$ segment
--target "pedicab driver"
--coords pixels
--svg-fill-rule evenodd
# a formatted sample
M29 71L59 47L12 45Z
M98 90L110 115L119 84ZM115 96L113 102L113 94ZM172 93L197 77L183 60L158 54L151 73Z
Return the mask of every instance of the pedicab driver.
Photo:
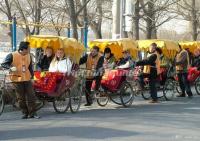
M186 96L185 91L186 91L189 98L192 98L193 95L190 87L190 84L187 78L188 74L189 62L189 57L188 52L179 45L179 51L175 59L176 70L178 77L179 84L182 92L182 94L177 97L184 97Z
M18 102L23 114L22 119L33 118L39 118L36 113L36 97L34 94L34 92L31 79L33 78L34 72L33 74L32 62L30 54L30 51L29 42L21 42L19 46L19 47L18 51L8 54L5 59L1 65L4 68L9 69L9 67L11 71L10 74L11 74L10 79L13 83L14 87L15 87L17 96Z
M96 82L96 86L95 90L98 90L102 76L103 72L102 73L103 68L104 58L99 52L99 47L95 46L92 49L90 54L89 55L87 54L80 59L79 65L86 64L86 68L88 71L86 78L86 89L88 93L86 93L86 98L87 104L86 102L85 106L91 106L93 102L92 101L91 92L91 88L93 80L97 81Z
M148 53L147 58L140 61L136 62L136 66L144 66L143 73L145 75L149 78L149 82L150 92L152 99L153 100L149 103L155 103L159 102L157 101L157 97L156 80L157 76L160 72L160 57L158 53L156 51L157 45L156 43L152 43L149 48L149 55ZM143 85L142 83L141 85Z

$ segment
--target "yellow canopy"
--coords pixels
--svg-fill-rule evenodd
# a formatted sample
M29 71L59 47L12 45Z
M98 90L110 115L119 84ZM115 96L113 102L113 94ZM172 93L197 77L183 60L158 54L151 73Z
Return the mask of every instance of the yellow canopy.
M73 61L77 63L79 60L81 56L84 51L84 46L75 39L71 38L63 37L59 36L43 35L32 35L34 36L29 36L24 39L29 42L30 42L30 47L33 48L41 48L45 49L47 47L51 47L55 51L59 48L64 48L66 56L71 57Z
M139 40L137 41L138 45L138 48L143 51L147 51L149 50L149 46L153 43L156 43L158 47L162 49L164 55L170 58L174 58L178 50L179 50L178 43L174 42L175 41L165 40Z
M193 54L195 50L195 49L200 48L200 42L198 41L182 41L178 43L180 44L182 48L187 49L188 48Z
M114 39L116 40L110 39L100 39L92 41L89 42L88 45L91 49L93 46L97 46L99 47L101 52L104 52L104 50L107 46L109 47L116 58L117 59L122 58L123 54L121 53L126 50L130 50L131 56L135 59L137 58L138 54L138 50L137 45L135 41L131 39L126 38L124 39Z

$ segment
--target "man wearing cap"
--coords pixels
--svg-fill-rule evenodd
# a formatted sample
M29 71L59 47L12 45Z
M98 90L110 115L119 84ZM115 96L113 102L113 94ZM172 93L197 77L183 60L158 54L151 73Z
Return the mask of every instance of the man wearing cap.
M13 83L14 87L15 87L18 101L23 114L22 119L33 118L39 118L36 114L36 97L34 94L34 92L31 79L33 78L34 72L33 74L32 62L30 54L30 51L29 42L21 42L19 46L19 47L18 51L16 51L7 55L5 59L1 65L4 68L9 69L11 70L10 75L10 79Z
M130 50L126 50L121 53L123 53L123 57L119 62L117 65L119 65L115 68L118 69L127 69L133 66L134 64L134 63L130 54Z

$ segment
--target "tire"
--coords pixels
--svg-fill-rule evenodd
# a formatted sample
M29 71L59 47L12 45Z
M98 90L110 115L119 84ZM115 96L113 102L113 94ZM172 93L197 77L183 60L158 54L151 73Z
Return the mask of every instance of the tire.
M175 83L176 88L176 92L179 94L182 94L182 91L181 90L178 82Z
M132 105L134 98L134 94L131 84L126 81L124 82L123 82L120 88L120 96L121 102L124 107L130 107Z
M149 92L145 91L141 91L141 94L144 100L148 100L151 99L151 94L150 96Z
M61 96L57 98L55 98L54 102L53 100L53 104L54 110L58 113L64 113L68 110L70 103L70 91L69 90L65 90Z
M175 95L175 86L177 88L175 84L176 83L175 80L171 79L167 79L163 87L163 93L164 97L167 101L172 100L174 99Z
M2 92L1 91L0 98L0 116L3 112L4 108L5 105Z
M143 92L143 90L141 88L140 84L138 80L135 80L135 81L131 83L132 89L133 87L134 95L135 96L141 96Z
M110 100L114 103L118 105L122 105L120 96L120 92L114 92L116 93L111 93L109 94Z
M195 81L194 86L195 84L195 89L197 94L200 95L200 77L198 77Z
M109 101L109 98L107 93L103 91L98 93L96 99L97 97L97 102L99 106L104 107L106 106Z
M76 86L75 84L71 90L70 95L70 111L73 113L75 113L79 111L82 99L82 92L80 86L77 84Z

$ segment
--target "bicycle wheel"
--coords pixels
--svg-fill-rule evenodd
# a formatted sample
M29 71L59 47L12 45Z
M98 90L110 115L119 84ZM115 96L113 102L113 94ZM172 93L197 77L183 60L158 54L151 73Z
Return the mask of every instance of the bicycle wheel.
M64 113L68 110L70 103L70 91L69 90L65 90L60 97L56 98L55 99L53 102L53 106L55 111L58 113Z
M173 99L175 96L175 84L176 82L172 79L167 79L163 87L163 93L164 97L167 101L172 100L173 100Z
M71 90L70 95L70 111L73 113L77 113L75 112L79 111L82 99L82 95L81 88L78 83L77 85L76 83L76 86L75 84Z
M132 105L134 98L134 94L131 84L126 81L124 82L123 82L120 88L120 96L121 102L124 107L128 107Z
M175 83L176 88L176 92L179 94L183 94L182 93L180 86L178 82Z
M109 101L109 98L107 93L103 91L101 92L100 92L97 94L96 95L97 102L99 106L103 107L106 106Z
M120 96L120 92L117 92L113 93L109 93L109 97L112 102L118 105L122 105Z
M198 95L200 95L200 77L198 77L195 82L194 85L195 85L195 89Z
M3 94L1 90L0 99L0 116L2 114L4 109L5 103L4 104Z

